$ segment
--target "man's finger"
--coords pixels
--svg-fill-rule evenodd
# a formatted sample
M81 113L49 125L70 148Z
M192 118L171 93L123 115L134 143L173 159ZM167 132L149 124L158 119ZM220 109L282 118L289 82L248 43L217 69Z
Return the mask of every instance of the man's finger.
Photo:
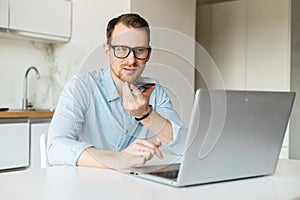
M123 85L122 90L123 88L123 95L122 99L123 97L123 102L127 103L131 98L135 98L134 97L130 89L128 82L125 82Z
M153 143L158 147L159 147L163 144L159 141L157 141Z
M159 151L159 146L162 144L159 142L152 142L147 140L141 139L142 140L137 141L141 144L149 148L154 150L155 155L161 159L163 159L163 156L160 150Z
M131 84L130 87L134 92L134 93L136 97L140 97L144 95L143 94L135 85Z
M163 155L159 149L156 149L155 152L155 154L158 158L163 159Z

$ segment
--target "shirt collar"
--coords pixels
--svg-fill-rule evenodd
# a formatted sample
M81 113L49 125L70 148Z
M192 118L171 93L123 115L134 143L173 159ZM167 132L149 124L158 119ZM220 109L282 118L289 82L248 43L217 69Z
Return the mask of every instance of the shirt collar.
M111 101L115 99L119 98L119 95L114 82L112 78L110 67L111 66L109 66L104 69L104 74L103 78L106 95L108 101Z

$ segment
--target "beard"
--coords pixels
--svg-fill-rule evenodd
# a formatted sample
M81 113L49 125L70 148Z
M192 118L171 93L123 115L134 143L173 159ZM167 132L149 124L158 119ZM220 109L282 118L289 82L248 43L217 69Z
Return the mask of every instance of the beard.
M137 80L141 75L144 69L144 67L145 65L140 66L134 65L135 66L121 65L117 71L114 71L114 69L112 69L113 73L115 74L117 78L124 82L132 83L133 82Z

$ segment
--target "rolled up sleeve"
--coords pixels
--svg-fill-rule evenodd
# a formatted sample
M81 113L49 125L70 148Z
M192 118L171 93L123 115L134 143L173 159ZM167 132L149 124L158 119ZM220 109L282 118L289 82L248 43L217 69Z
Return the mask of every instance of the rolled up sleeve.
M54 115L51 122L48 133L47 144L48 161L52 165L76 165L77 160L81 153L87 148L93 146L92 144L80 141L80 137L84 120L84 114L86 110L86 106L88 102L88 90L82 80L75 76L67 83L62 92Z

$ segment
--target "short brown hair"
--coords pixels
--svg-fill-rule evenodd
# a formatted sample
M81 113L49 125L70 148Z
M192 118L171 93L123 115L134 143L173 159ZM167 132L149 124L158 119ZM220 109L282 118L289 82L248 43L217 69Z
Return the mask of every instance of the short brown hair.
M110 20L107 26L106 33L107 40L107 44L110 44L111 40L112 34L116 25L119 23L121 23L128 27L133 28L145 28L146 31L148 36L148 45L150 41L150 31L148 22L143 18L139 15L134 13L126 13L128 14L123 14L117 17Z

